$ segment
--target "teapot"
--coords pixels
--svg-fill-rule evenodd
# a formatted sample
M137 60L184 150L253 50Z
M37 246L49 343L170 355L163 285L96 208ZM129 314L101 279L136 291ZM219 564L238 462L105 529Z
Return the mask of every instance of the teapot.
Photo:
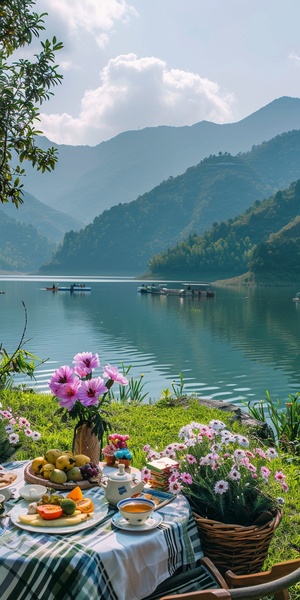
M114 506L117 506L118 502L123 499L128 498L143 491L144 487L144 482L141 481L137 483L134 482L131 474L125 472L125 468L124 464L118 464L118 471L110 475L105 483L101 481L101 485L105 490L105 496L109 503Z

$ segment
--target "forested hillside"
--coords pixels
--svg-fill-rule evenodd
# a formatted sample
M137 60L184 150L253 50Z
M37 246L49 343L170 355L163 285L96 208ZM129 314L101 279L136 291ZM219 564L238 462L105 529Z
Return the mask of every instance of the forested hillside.
M14 219L9 217L0 209L0 270L27 272L36 270L40 265L41 260L49 260L54 247L46 238L38 234L37 230L33 226L21 224Z
M55 255L51 264L42 267L41 272L59 272L67 270L74 273L122 273L132 275L142 273L146 268L149 260L157 250L164 250L180 241L195 231L202 234L216 220L233 217L249 206L254 200L266 197L273 191L242 159L226 153L204 159L198 166L189 168L184 175L169 179L153 190L128 204L119 204L94 219L93 223L77 233L72 231L65 235L63 243Z
M199 277L227 277L242 274L250 269L253 273L284 272L289 275L300 274L300 179L284 191L278 191L274 196L261 202L257 200L253 206L234 219L214 224L211 230L207 231L203 236L193 235L166 252L154 256L149 263L149 270L152 276L172 276L183 273Z

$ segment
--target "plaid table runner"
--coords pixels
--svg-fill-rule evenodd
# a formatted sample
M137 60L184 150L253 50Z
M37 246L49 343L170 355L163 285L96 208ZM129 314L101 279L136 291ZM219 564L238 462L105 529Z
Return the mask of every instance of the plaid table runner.
M190 568L202 555L196 526L185 497L179 496L172 502L159 511L164 521L155 529L147 531L129 532L118 529L111 523L111 517L116 513L116 509L110 509L102 521L92 528L72 534L60 535L28 532L11 524L0 537L0 600L140 600L154 591L158 584L174 573L180 567ZM88 490L88 497L103 498L103 490L99 487ZM15 468L19 471L24 469L24 463L9 463L9 469ZM5 504L8 511L13 505L13 501L9 501Z

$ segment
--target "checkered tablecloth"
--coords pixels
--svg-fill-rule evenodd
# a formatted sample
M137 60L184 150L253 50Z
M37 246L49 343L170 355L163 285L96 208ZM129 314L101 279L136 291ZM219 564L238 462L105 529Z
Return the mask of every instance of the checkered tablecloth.
M116 513L116 509L110 509L102 521L93 527L77 533L61 535L55 534L33 533L19 528L10 523L6 531L0 537L0 600L139 600L152 593L159 584L181 567L190 568L203 554L201 549L196 526L187 502L183 496L179 496L159 511L164 520L157 528L148 531L130 532L118 529L111 523L111 517ZM89 497L102 498L104 493L101 487L89 489ZM9 468L23 472L24 463L10 463ZM14 505L15 500L6 502L8 512ZM19 486L25 483L20 481Z

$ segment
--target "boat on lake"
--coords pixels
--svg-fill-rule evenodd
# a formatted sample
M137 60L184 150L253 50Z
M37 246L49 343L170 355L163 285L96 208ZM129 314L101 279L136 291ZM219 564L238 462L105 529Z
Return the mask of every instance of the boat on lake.
M76 284L72 284L69 286L57 286L53 284L53 286L44 288L48 291L56 292L61 291L65 291L73 293L74 292L89 292L91 291L91 287L87 286L84 284L80 284L74 283Z
M210 283L200 283L196 284L190 283L182 284L182 288L168 288L167 284L149 285L143 285L137 289L141 293L146 293L163 295L168 296L191 297L197 297L199 298L203 296L210 297L214 297L214 291L210 287Z
M298 302L300 302L300 293L299 291L293 299L293 301Z

